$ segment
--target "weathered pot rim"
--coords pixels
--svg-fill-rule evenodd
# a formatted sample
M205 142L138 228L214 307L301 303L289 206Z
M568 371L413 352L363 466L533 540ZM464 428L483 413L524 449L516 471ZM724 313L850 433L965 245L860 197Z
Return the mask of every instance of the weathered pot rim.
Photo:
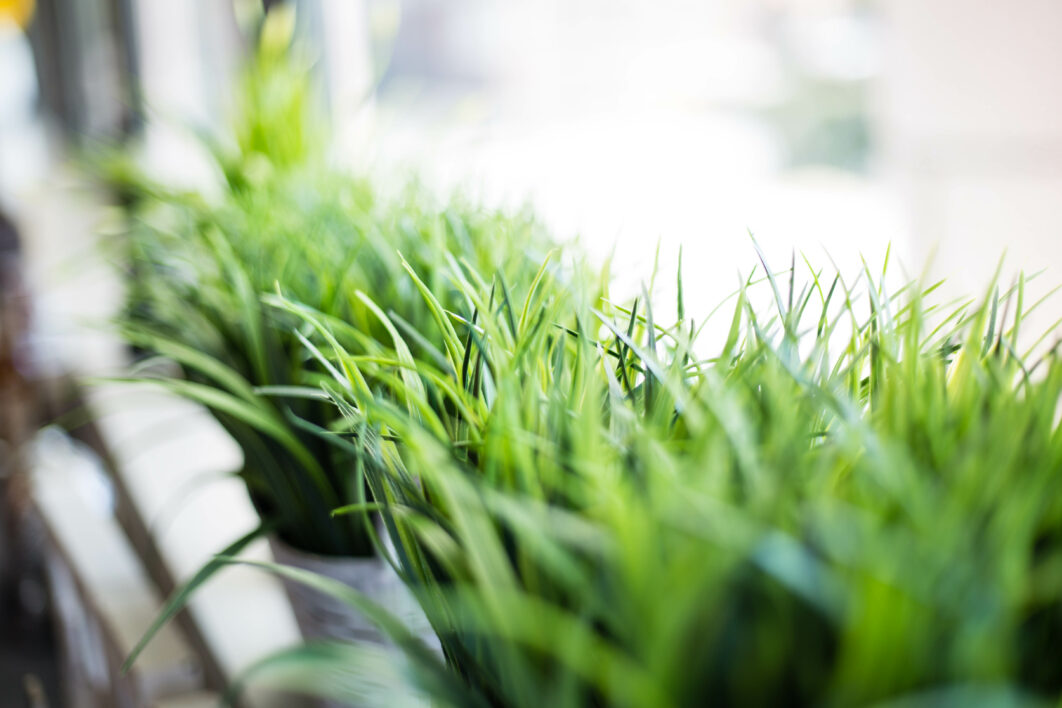
M299 559L320 566L373 567L388 563L377 553L364 556L340 555L325 555L303 550L289 544L274 532L266 535L275 560L280 561L280 556Z

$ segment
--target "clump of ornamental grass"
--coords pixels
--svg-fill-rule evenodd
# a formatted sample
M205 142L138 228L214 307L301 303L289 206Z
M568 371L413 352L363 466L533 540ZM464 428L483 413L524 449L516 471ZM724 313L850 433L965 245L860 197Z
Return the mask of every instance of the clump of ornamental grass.
M867 269L852 281L809 270L802 288L795 268L784 277L749 278L736 294L726 340L704 343L679 302L680 323L662 327L644 298L622 309L578 276L561 279L548 267L517 293L451 260L446 276L464 298L457 309L438 300L413 267L406 268L433 318L436 350L417 358L393 321L390 340L367 340L285 296L271 302L314 327L307 345L332 378L318 382L344 418L334 442L350 453L395 546L394 561L440 636L445 663L354 592L293 569L275 570L346 598L375 616L406 654L391 688L427 692L435 705L529 706L872 705L1037 705L1062 695L1062 433L1059 429L1062 365L1054 348L1039 357L1018 351L1020 326L1029 311L1024 280L979 302L936 304L934 287L912 281L892 293ZM274 657L262 666L299 669L301 684L336 698L363 681L343 647L316 645ZM362 511L371 503L365 495L345 511ZM773 305L768 311L753 306L765 292Z
M307 73L279 39L270 13L258 55L245 74L230 148L215 140L213 148L225 187L214 197L167 188L129 170L115 175L127 200L127 230L120 244L130 265L128 298L118 329L147 358L164 357L181 365L177 376L160 376L158 367L141 366L132 379L153 381L207 406L244 451L245 462L241 474L265 523L293 546L312 553L362 556L374 552L360 518L332 518L331 510L353 502L359 494L350 457L330 444L324 432L336 414L330 402L291 394L291 387L311 385L318 366L303 343L310 326L260 300L279 285L292 297L345 324L365 340L392 342L388 327L396 327L410 337L410 351L420 354L442 343L432 330L432 315L416 285L406 276L400 250L443 304L459 309L464 297L441 276L449 252L485 271L504 273L515 282L526 282L538 268L533 252L547 241L530 215L487 210L459 197L444 203L413 184L396 194L381 195L368 180L354 177L326 165ZM358 293L373 293L370 305Z

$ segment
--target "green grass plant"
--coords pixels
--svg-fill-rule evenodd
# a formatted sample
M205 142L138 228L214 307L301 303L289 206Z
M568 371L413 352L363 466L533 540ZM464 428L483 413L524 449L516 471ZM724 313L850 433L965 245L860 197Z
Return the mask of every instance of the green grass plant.
M1061 364L1054 348L1037 357L1017 352L1021 322L1028 313L1024 278L1002 294L993 284L984 300L948 307L934 303L935 286L911 281L891 294L869 268L849 280L817 270L753 276L736 293L726 341L697 343L695 322L656 323L644 299L622 309L584 272L560 277L547 265L529 288L499 296L503 285L452 261L448 276L465 297L464 310L450 310L422 291L444 344L439 357L408 360L399 344L387 351L347 350L341 332L287 297L270 299L281 310L300 313L317 331L308 346L336 375L320 383L346 420L349 446L396 543L395 561L440 635L448 671L462 680L433 688L435 705L566 706L835 705L1039 705L1062 696L1062 501ZM433 658L411 651L408 659L434 677ZM764 294L773 305L766 312L753 306Z
M123 330L131 343L180 363L186 375L162 383L211 407L247 455L244 477L259 508L291 543L322 553L360 553L384 546L365 512L378 512L394 550L390 557L440 637L442 658L368 600L338 583L289 568L271 569L347 600L381 625L395 648L309 644L270 658L261 664L304 691L365 702L369 687L382 705L428 696L433 705L513 707L767 705L1056 705L1062 695L1062 366L1048 330L1032 350L1021 350L1022 323L1034 308L1023 277L1008 289L990 282L982 299L942 304L937 285L913 280L889 291L884 270L841 274L804 264L773 272L763 259L728 299L726 336L708 342L678 283L677 323L656 321L650 292L624 305L609 296L609 278L551 252L532 219L479 210L457 201L440 207L416 189L389 198L312 160L312 131L271 140L298 111L271 91L247 94L256 120L236 142L242 151L219 162L228 186L219 201L139 184L130 243L137 268ZM174 595L156 626L246 543L242 539Z
M527 281L537 269L536 249L547 250L541 229L528 214L487 210L459 197L442 201L415 184L384 195L368 179L355 177L328 165L308 73L288 47L285 32L271 12L256 59L244 73L231 140L209 139L223 186L219 194L182 191L151 180L131 169L109 173L126 199L126 229L118 243L129 269L127 306L118 324L121 334L149 360L161 356L181 364L180 374L159 376L159 368L140 364L130 379L153 381L209 407L244 452L245 464L240 473L262 518L287 542L304 551L332 555L365 555L374 552L361 518L332 518L331 511L358 498L352 460L327 441L335 407L319 396L303 397L294 387L312 385L318 366L303 343L310 326L262 301L260 296L277 288L355 332L358 338L392 344L392 325L414 335L408 350L421 356L442 345L442 338L431 334L432 314L405 268L414 267L443 304L457 308L463 296L443 279L440 269L452 251L484 271L505 273L516 282Z

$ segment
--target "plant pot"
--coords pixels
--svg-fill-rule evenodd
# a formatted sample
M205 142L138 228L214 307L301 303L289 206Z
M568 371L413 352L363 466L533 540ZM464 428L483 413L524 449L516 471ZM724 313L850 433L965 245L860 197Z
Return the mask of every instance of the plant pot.
M275 560L281 564L313 572L341 582L361 593L396 617L414 634L420 637L428 646L440 651L438 640L421 609L396 572L385 560L377 556L367 557L325 556L309 553L293 548L273 534L269 540ZM306 585L284 578L283 582L303 638L307 640L318 639L388 643L385 637L370 620L353 607Z

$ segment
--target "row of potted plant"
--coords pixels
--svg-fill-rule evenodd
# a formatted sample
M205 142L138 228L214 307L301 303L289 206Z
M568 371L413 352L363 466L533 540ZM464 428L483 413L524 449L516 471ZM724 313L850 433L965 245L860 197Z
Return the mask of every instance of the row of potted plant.
M386 702L421 696L438 705L532 706L863 705L898 701L908 705L1039 704L1062 695L1062 437L1058 423L1062 367L1054 351L1019 350L1021 324L1031 310L1024 279L979 301L938 304L935 286L912 281L890 292L883 273L830 274L811 267L774 272L762 261L732 296L725 339L705 341L702 314L683 302L680 266L676 322L657 321L650 292L624 306L609 295L608 277L556 251L533 220L455 202L438 208L422 190L387 198L316 160L271 156L269 134L287 134L292 116L258 131L259 140L223 163L242 166L219 202L181 195L135 181L132 294L122 328L133 344L180 363L183 374L162 383L209 406L246 452L245 480L264 521L287 543L319 555L377 554L392 565L426 616L441 650L351 584L283 565L271 570L351 605L390 638L391 646L316 642L271 658L261 667L299 666L299 686L331 699L365 700L367 688L386 689ZM238 543L172 598L160 623L214 570L235 559ZM298 74L265 70L252 77L300 91ZM269 112L258 105L252 111L260 127Z
M460 309L458 290L443 281L447 258L458 258L517 285L532 277L548 244L541 228L529 214L486 210L458 197L441 204L415 183L383 197L367 179L354 178L327 166L327 141L309 136L326 130L311 98L309 75L290 57L286 41L264 43L243 78L232 141L211 140L221 190L189 191L159 183L120 160L107 163L107 178L124 199L126 228L115 243L117 257L129 264L127 305L117 324L123 338L141 351L177 362L182 370L169 378L142 362L143 375L208 406L243 450L247 462L242 474L257 508L285 542L306 552L325 555L372 555L374 550L359 521L331 518L331 510L356 498L348 463L327 440L335 409L326 401L289 395L292 386L307 385L318 373L303 342L310 329L296 318L262 301L263 295L277 290L373 341L391 342L392 327L403 334L412 353L432 352L441 342L430 326L432 315L405 270L414 267L446 308ZM368 292L388 315L382 320Z

